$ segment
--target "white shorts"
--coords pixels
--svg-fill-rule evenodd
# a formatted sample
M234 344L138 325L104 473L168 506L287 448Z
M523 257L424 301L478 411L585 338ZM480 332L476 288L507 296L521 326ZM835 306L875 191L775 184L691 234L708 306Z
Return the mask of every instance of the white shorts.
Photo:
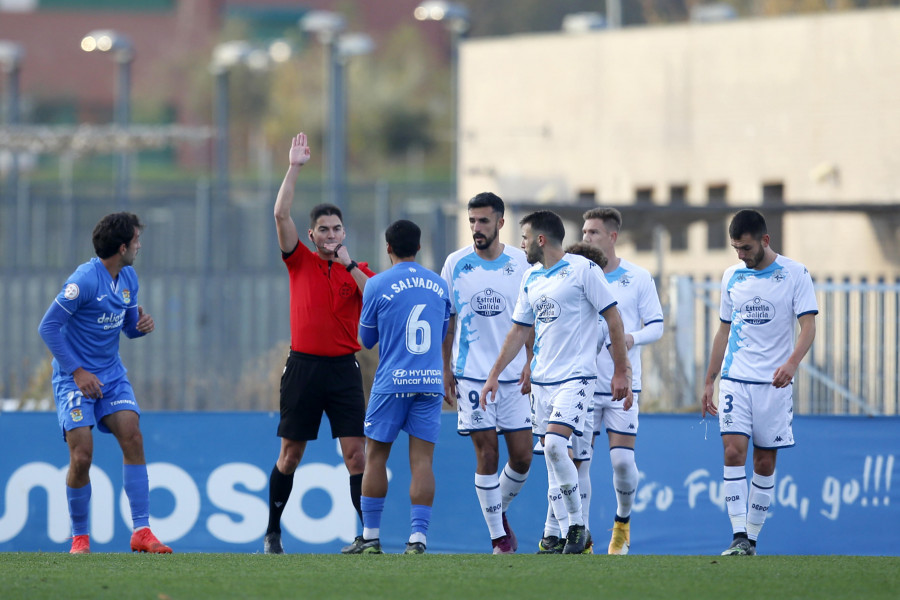
M545 436L549 424L560 424L568 426L576 435L581 436L584 426L588 408L590 404L595 383L593 378L577 378L556 384L548 385L532 384L532 411L533 433L539 436Z
M793 410L792 401L792 385L782 388L777 388L770 384L745 383L722 379L719 386L718 415L721 435L738 434L752 437L754 448L773 449L795 446L792 431Z
M484 385L483 381L460 379L457 384L458 434L467 435L477 431L495 430L499 433L523 430L532 429L530 401L527 395L522 394L519 383L500 383L495 401L488 400L485 411L480 408L480 394Z
M598 435L604 431L626 435L636 436L638 429L639 403L639 394L633 393L633 404L628 411L624 411L624 400L612 401L612 394L602 394L594 393L593 429L594 435Z

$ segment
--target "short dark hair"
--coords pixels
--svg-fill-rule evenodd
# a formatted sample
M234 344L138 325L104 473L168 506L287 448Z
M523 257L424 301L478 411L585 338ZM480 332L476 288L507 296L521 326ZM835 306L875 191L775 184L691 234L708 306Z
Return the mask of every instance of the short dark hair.
M341 224L343 224L342 212L337 206L329 203L322 203L313 207L310 212L310 229L316 228L315 227L318 217L325 216L336 215L341 220Z
M729 228L729 235L732 240L740 239L744 234L750 234L754 239L759 240L767 233L767 228L765 219L761 213L752 209L744 209L735 214L730 223Z
M561 245L565 236L565 230L563 222L560 216L551 211L545 210L538 210L527 215L520 220L520 225L530 225L533 231L544 235L556 243L556 245Z
M505 207L502 199L498 196L490 192L482 192L470 199L468 203L467 209L490 207L494 212L498 213L502 217L505 211Z
M95 252L99 258L105 259L117 254L122 244L129 245L135 236L135 231L144 228L138 216L132 213L124 212L119 212L106 215L99 221L93 230L92 239Z
M565 250L568 253L580 255L592 261L602 268L606 267L608 263L608 259L601 249L585 242L577 242L567 247Z
M619 210L611 207L598 207L587 211L582 215L585 221L593 219L601 220L607 229L618 232L623 224L622 216Z
M407 220L397 220L388 227L385 232L385 240L391 248L393 254L399 258L404 258L415 257L420 247L421 233L421 229L414 222Z

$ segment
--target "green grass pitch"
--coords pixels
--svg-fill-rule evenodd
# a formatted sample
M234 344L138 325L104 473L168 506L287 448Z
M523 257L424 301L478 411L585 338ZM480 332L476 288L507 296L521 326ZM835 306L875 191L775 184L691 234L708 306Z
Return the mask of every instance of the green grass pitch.
M747 557L638 555L614 557L604 555L542 556L523 554L507 556L460 554L353 556L305 554L270 556L255 554L194 554L148 555L109 553L75 556L62 553L0 553L0 599L142 599L159 600L252 598L286 600L291 598L404 599L530 599L603 598L618 599L684 598L693 600L754 597L775 599L900 598L900 558L851 556L765 556Z

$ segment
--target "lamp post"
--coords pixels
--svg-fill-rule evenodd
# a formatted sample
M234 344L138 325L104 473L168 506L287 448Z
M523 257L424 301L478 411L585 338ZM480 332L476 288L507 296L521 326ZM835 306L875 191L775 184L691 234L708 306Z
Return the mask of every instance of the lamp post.
M331 181L331 202L343 210L346 203L346 176L347 130L346 126L347 104L345 89L345 70L347 61L353 57L371 53L374 48L374 43L369 35L361 33L346 33L340 35L336 43L333 58L332 75L334 80L331 86L332 94L330 100L330 127L329 170Z
M117 126L126 128L130 125L131 99L131 68L134 57L134 49L129 39L123 35L111 30L95 30L88 33L81 41L81 49L87 52L96 52L110 53L117 64L117 74L114 113L114 121ZM117 155L116 184L116 201L120 210L124 210L128 204L128 190L130 175L130 163L127 148L122 148Z
M0 66L5 76L5 106L3 122L7 125L17 125L19 121L19 105L20 91L19 86L21 63L24 56L24 52L20 44L0 39ZM7 214L12 215L12 208L16 201L18 189L18 156L16 150L11 150L9 170L7 180L7 196L10 209ZM10 245L3 253L7 256L14 256L17 232L12 218L6 219L10 226L8 234L3 237L9 241ZM20 219L20 225L24 225L24 220Z
M250 44L245 41L239 40L221 43L214 48L210 69L215 79L215 112L216 134L215 154L216 192L224 200L228 196L230 179L229 166L229 116L230 112L229 91L229 73L234 66L246 60L252 49Z
M438 21L443 23L450 34L451 39L450 46L451 91L453 107L452 122L453 147L451 155L452 197L454 202L458 201L458 151L459 129L459 92L458 49L459 43L467 34L470 28L469 10L462 4L440 0L425 0L414 9L414 17L421 21Z
M316 34L318 40L325 48L325 69L327 82L326 113L326 170L324 175L326 192L325 199L341 208L341 198L339 198L337 181L340 177L338 156L340 143L338 130L342 125L336 122L339 118L342 91L341 80L341 68L337 56L338 48L337 43L338 37L346 28L346 21L340 13L316 10L308 12L300 21L300 26L305 31Z

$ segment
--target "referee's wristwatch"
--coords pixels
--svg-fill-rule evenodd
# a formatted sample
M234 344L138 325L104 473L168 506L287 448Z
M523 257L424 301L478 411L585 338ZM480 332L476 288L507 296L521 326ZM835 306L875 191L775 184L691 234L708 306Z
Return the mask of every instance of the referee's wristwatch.
M346 267L347 273L351 272L354 268L358 268L358 263L355 261L351 260L351 261Z

